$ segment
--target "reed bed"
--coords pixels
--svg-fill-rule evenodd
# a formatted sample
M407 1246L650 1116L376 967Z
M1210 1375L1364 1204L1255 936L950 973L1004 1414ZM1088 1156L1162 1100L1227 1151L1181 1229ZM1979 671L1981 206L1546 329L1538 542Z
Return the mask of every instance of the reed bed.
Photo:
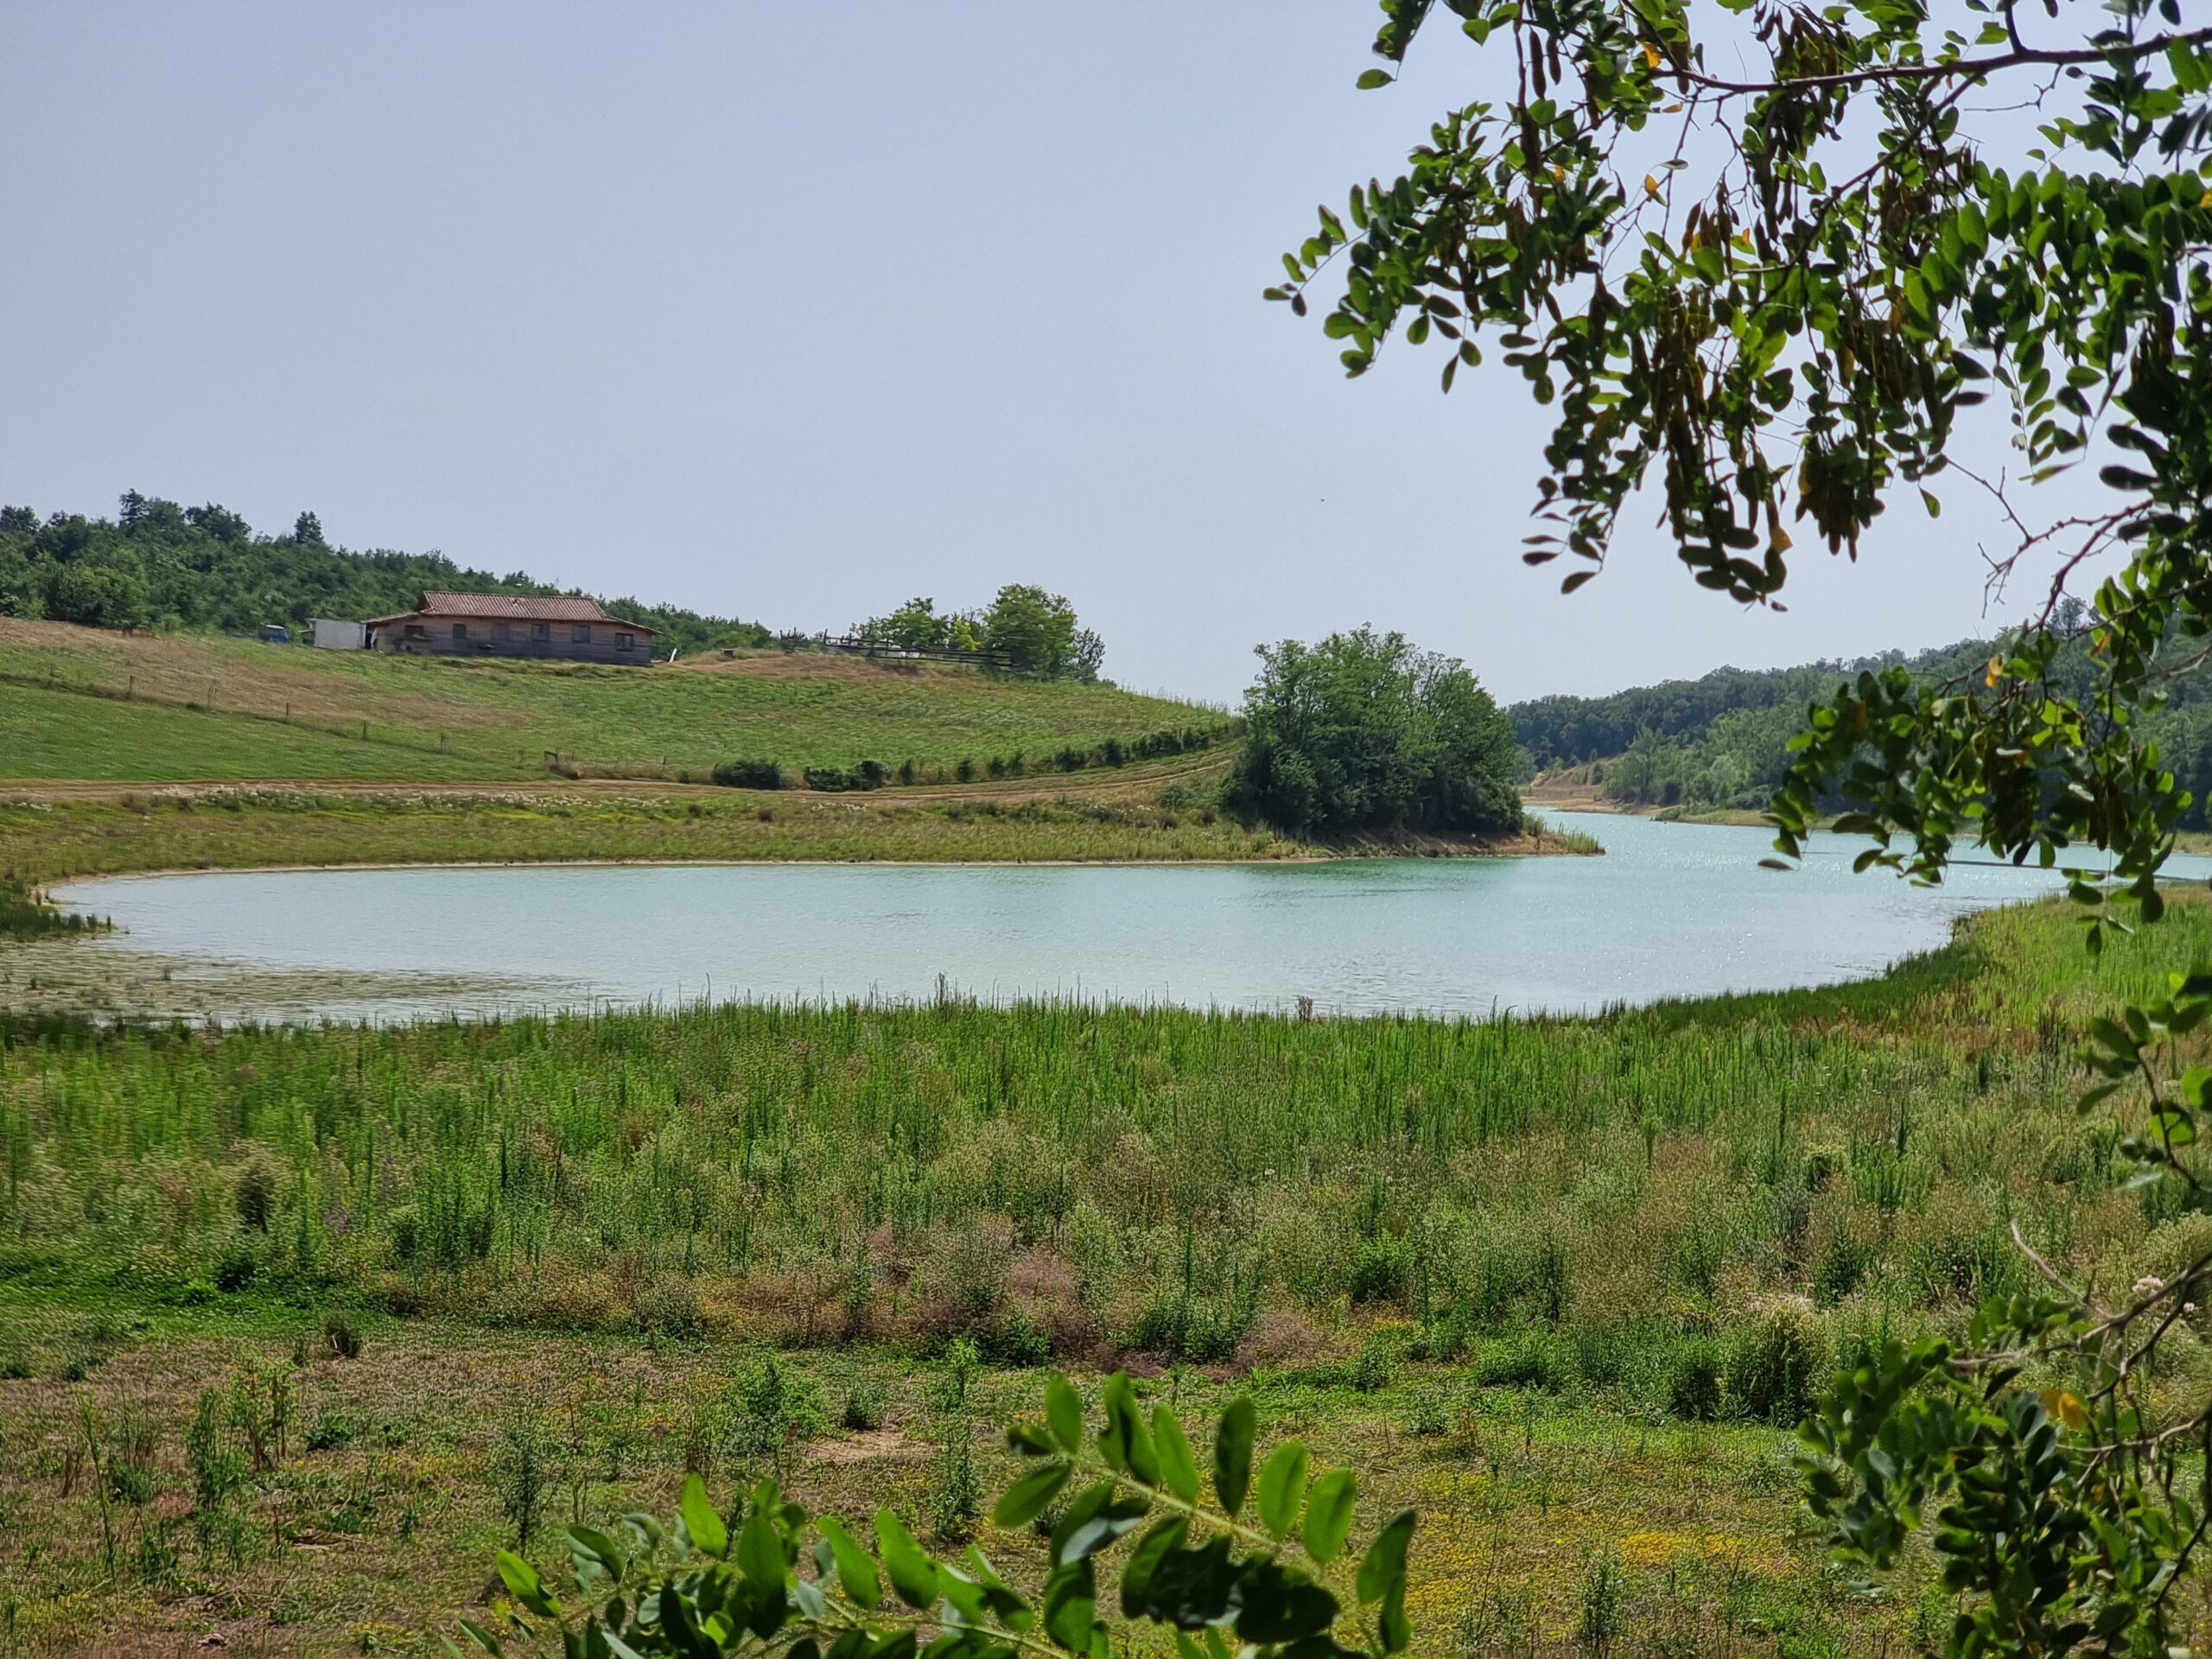
M248 1287L556 1327L821 1341L970 1334L1009 1359L1143 1349L1205 1362L1293 1357L1339 1309L1363 1306L1404 1322L1403 1348L1555 1387L1574 1378L1688 1417L1791 1410L1830 1351L1873 1325L1938 1325L2020 1272L2010 1226L2084 1271L2146 1271L2205 1225L2124 1185L2114 1123L2077 1124L2072 1031L2084 1009L2149 990L2164 965L2212 941L2212 912L2191 903L2091 969L2055 906L1985 914L1952 945L1858 987L1669 1005L1592 1019L1319 1020L1079 1005L730 1006L389 1028L98 1030L65 1021L16 1025L0 1050L0 1141L7 1149L0 1273L196 1302Z

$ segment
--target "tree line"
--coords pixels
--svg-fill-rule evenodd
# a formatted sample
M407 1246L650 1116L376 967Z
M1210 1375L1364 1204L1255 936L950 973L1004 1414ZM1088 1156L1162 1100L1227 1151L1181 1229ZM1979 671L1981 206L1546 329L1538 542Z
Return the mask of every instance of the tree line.
M995 658L1011 671L1043 678L1096 682L1103 662L1104 645L1097 632L1081 626L1072 605L1063 596L1027 583L1002 585L988 607L940 613L934 598L918 595L887 614L855 624L852 632L858 637L909 651L958 651Z
M1764 671L1723 668L1700 678L1631 689L1605 697L1549 696L1508 709L1522 752L1522 773L1576 768L1606 798L1633 805L1685 805L1764 810L1790 773L1792 737L1805 728L1808 708L1827 701L1863 675L1903 671L1916 685L1981 698L1991 695L1990 664L2006 661L2019 646L2014 635L1967 640L1910 655L1899 652ZM2212 830L2212 669L2196 662L2197 648L2177 637L2168 643L2164 701L2139 717L2139 728L2190 799L2178 820L2184 828ZM2097 672L2091 645L2097 617L2087 607L2069 601L2055 620L2062 639L2044 672L2053 690L2068 696L2086 696Z
M133 490L123 494L114 519L56 512L43 519L29 506L0 506L0 614L106 627L251 632L270 623L300 628L314 615L359 619L406 611L425 588L534 595L570 592L519 571L500 575L462 567L440 552L355 551L327 543L316 513L303 511L285 534L258 534L242 515L214 503L190 508ZM775 636L760 624L624 598L608 601L612 610L659 630L659 645L685 652L731 645L765 645Z

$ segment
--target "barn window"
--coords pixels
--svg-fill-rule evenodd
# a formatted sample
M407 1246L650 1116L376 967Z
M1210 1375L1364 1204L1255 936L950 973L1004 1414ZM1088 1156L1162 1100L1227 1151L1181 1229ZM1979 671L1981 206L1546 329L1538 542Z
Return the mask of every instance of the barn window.
M533 624L531 629L531 638L534 643L550 643L550 624L540 622Z
M574 643L589 643L592 636L590 625L579 623L574 626L572 639Z
M457 622L453 625L452 631L453 638L458 640L468 638L467 625L464 622Z
M616 648L620 651L628 651L635 648L635 636L629 632L618 632L615 638Z
M404 637L410 639L427 639L427 630L424 626L416 624L407 624L404 629Z

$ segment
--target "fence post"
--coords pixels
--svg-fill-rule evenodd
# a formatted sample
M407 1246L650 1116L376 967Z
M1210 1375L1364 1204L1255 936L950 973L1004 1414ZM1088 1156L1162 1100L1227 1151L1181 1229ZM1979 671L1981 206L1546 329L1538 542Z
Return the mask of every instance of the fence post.
M125 701L131 700L135 697L135 674L129 677L126 690Z

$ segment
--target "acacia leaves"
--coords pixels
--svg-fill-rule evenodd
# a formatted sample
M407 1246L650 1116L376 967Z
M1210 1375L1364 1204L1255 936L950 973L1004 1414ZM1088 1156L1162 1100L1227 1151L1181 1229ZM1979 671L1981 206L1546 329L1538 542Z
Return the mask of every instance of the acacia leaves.
M1115 1603L1120 1620L1158 1624L1173 1632L1179 1659L1231 1659L1232 1654L1298 1659L1385 1659L1405 1651L1412 1639L1403 1605L1413 1511L1393 1516L1361 1557L1349 1595L1331 1580L1355 1524L1357 1480L1349 1470L1312 1471L1308 1452L1295 1440L1274 1446L1260 1466L1256 1529L1238 1519L1251 1490L1258 1418L1249 1398L1231 1402L1211 1433L1215 1503L1207 1503L1197 1455L1179 1415L1164 1403L1144 1412L1135 1384L1120 1374L1102 1384L1095 1431L1074 1384L1057 1374L1046 1382L1044 1422L1012 1427L1008 1444L1032 1461L992 1511L1000 1527L1040 1526L1052 1509L1046 1582L1035 1598L1013 1589L974 1546L957 1559L932 1554L889 1509L874 1516L873 1554L835 1516L811 1517L765 1482L725 1516L714 1509L698 1475L686 1479L674 1529L632 1515L609 1533L577 1526L569 1535L572 1567L588 1612L576 1623L521 1556L499 1556L513 1632L527 1642L556 1636L568 1655L708 1659L748 1639L798 1659L1007 1659L1053 1648L1085 1659L1109 1659L1116 1614L1100 1606L1103 1562L1119 1549ZM465 1620L462 1633L485 1652L502 1653L499 1637ZM1367 1637L1350 1633L1347 1606L1372 1611ZM810 1574L798 1570L810 1526Z
M1880 840L1875 859L1933 880L1962 834L2005 856L2063 865L2078 843L2110 850L2142 903L2188 799L2139 728L2172 660L2212 635L2212 34L2175 0L2113 0L2073 35L2044 19L2021 40L2009 3L1966 0L1979 30L1933 7L1726 7L1738 22L1671 0L1452 0L1449 12L1511 73L1512 96L1443 113L1399 179L1353 187L1345 215L1325 208L1268 295L1304 313L1325 270L1341 283L1322 321L1351 374L1366 372L1390 337L1443 344L1446 389L1459 369L1498 353L1553 417L1526 561L1573 560L1568 592L1601 568L1623 507L1648 487L1696 582L1748 603L1778 601L1797 525L1852 555L1900 486L1936 509L1960 416L1995 397L2007 404L2030 483L2079 464L2101 437L2127 454L2098 467L2109 505L2036 530L2009 499L2021 537L1999 577L2030 552L2052 556L2050 591L2004 673L1980 687L1846 689L1816 720L1777 811L1789 853L1816 810L1840 801ZM1961 113L2011 91L2042 111L2038 149L1995 156L1970 142ZM2094 677L2069 685L2049 673L2066 587L2118 562L2088 600ZM1375 52L1396 65L1433 16L1428 0L1389 0Z

